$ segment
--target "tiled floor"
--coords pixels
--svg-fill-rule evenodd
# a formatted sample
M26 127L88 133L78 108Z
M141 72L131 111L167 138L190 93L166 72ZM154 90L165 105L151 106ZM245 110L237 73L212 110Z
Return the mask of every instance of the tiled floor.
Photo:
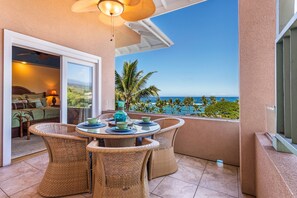
M176 153L176 158L179 168L177 172L169 176L158 178L149 182L149 186L151 198L200 198L221 198L248 197L241 194L239 189L238 168L231 166L219 164L209 161L177 154ZM0 198L5 198L9 197L14 198L37 198L41 197L37 192L38 185L42 178L48 162L48 158L47 154L41 154L41 155L22 161L7 167L0 168ZM82 195L69 196L66 198L77 198L92 197L91 193L81 194Z

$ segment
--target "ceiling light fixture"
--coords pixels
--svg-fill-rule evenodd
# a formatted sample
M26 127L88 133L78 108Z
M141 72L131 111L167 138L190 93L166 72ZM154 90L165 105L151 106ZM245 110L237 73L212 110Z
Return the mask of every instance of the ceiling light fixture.
M98 9L103 13L106 15L111 16L118 16L122 14L124 10L124 4L117 0L100 0L97 5Z
M77 0L72 6L72 11L77 13L90 12L95 12L99 10L104 14L111 17L112 31L112 37L111 41L113 41L114 35L114 17L118 17L118 16L127 21L133 22L145 19L152 16L155 12L156 8L155 4L153 0Z
M114 27L114 21L113 17L114 17L118 16L122 14L124 10L124 4L117 0L100 0L97 5L98 9L103 13L108 16L111 16L112 32L111 31L112 37L110 40L111 41L113 41L114 36L115 38Z

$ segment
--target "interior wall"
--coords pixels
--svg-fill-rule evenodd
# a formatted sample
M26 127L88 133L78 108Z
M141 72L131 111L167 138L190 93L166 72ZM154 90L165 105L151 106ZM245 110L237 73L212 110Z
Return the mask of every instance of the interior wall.
M265 114L266 110L266 106L275 106L275 62L275 55L276 9L276 0L239 0L239 42L240 50L239 54L240 58L240 177L242 192L248 194L255 195L255 143L254 139L255 133L265 131L266 125L266 118Z
M3 29L7 29L30 36L45 40L51 42L78 50L102 57L102 109L114 109L114 63L115 45L114 41L110 41L111 35L111 25L106 25L99 21L97 13L87 13L79 14L71 12L71 6L77 0L49 0L45 1L37 0L30 0L14 1L0 0L0 31L0 44L3 50ZM2 74L3 70L3 54L0 52L0 87L3 86ZM135 35L136 39L131 41L131 45L140 40L133 31L126 31L126 34L131 34ZM2 142L2 115L0 115L0 142ZM0 112L2 112L3 97L0 97ZM2 156L0 156L0 166L2 163ZM2 88L0 90L0 95L3 96ZM126 25L119 28L127 29ZM0 153L2 153L2 144L0 147Z
M25 64L18 62L13 62L12 69L12 85L15 86L21 86L26 88L33 92L37 93L41 93L44 92L49 93L50 90L54 89L56 90L58 95L60 95L60 69L53 68L36 65L29 64L29 63ZM51 98L50 99L49 97L47 102L49 106L51 103ZM57 101L56 105L60 103L59 97L56 97Z

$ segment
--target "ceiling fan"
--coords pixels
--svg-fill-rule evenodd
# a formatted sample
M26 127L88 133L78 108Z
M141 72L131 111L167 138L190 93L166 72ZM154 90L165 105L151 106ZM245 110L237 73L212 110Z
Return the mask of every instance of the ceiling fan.
M73 4L71 9L72 11L77 13L90 12L96 12L100 11L104 14L108 16L114 17L119 16L123 19L127 21L132 21L130 22L141 20L149 17L153 15L156 9L156 7L153 1L154 0L79 0Z
M37 56L39 59L44 60L48 59L50 56L50 55L40 52L36 51L29 51L31 52L20 53L16 55L19 56L29 56L34 55L32 56Z

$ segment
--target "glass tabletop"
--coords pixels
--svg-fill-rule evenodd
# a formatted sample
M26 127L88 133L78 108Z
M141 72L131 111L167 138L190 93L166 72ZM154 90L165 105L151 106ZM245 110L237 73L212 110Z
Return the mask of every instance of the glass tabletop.
M108 122L104 121L102 122L107 124L107 126L106 127L91 129L76 127L76 131L81 134L87 136L95 137L100 138L126 138L139 137L152 135L160 130L160 126L161 125L157 124L153 126L142 126L134 124L130 127L132 128L134 132L132 133L123 133L119 132L115 133L109 133L105 130L112 127L108 126ZM135 121L140 121L138 120L132 120L133 123L135 123Z

